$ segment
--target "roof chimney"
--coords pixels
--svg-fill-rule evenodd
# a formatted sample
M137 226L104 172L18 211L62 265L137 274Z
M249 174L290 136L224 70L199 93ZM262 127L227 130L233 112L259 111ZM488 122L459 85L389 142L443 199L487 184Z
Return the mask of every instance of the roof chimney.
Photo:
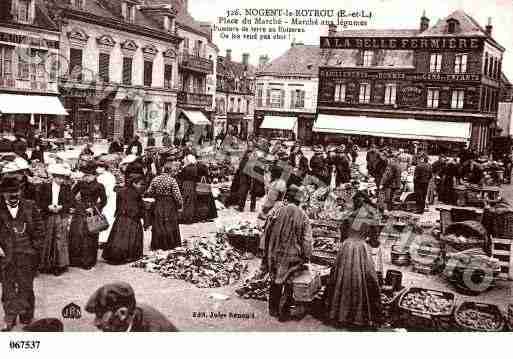
M226 61L231 61L231 55L232 51L231 49L227 49L226 52L226 57L225 55Z
M248 53L243 53L242 56L242 63L245 67L246 66L249 64L249 58L250 54Z
M485 29L486 34L489 36L493 35L492 34L492 28L493 30L492 22L492 18L490 17L488 17L488 23Z
M259 65L262 66L267 64L268 60L269 59L267 55L261 55L259 58Z
M424 9L420 22L420 31L422 32L426 31L429 27L429 25L430 19L426 17L426 13Z
M328 32L328 36L331 37L335 36L337 30L337 26L333 23L330 23L329 25Z

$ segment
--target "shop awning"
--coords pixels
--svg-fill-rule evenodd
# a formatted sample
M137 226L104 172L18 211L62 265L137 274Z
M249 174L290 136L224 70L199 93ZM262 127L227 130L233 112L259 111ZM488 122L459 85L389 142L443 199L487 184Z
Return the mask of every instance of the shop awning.
M467 122L434 121L410 119L382 118L359 116L343 116L319 114L313 128L313 132L324 133L335 133L351 135L364 135L382 137L411 139L443 141L458 142L465 142L471 137L471 124Z
M211 123L208 119L201 111L187 110L182 110L180 114L184 116L194 125L210 125Z
M57 96L38 96L28 95L6 94L0 94L0 113L7 114L32 114L55 115L68 115L68 112L64 108L61 102Z
M264 120L259 128L265 129L288 130L295 131L297 122L297 117L268 116L264 116Z

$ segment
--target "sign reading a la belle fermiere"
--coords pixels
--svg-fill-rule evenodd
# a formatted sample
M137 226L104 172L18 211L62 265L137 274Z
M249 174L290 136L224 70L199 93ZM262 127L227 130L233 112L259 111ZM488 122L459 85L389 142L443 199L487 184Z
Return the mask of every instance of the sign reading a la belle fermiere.
M484 42L484 38L478 37L429 37L423 38L407 37L409 38L401 37L374 38L362 37L321 37L320 43L320 47L326 49L375 49L398 50L427 50L431 51L435 50L452 51L479 51L483 49Z

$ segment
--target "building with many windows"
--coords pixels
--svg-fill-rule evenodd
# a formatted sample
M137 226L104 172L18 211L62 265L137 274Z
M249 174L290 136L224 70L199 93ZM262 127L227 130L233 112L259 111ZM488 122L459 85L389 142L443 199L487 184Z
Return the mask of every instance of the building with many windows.
M306 45L299 43L292 43L291 47L282 55L267 64L267 58L261 58L260 65L256 75L255 114L255 131L259 134L274 137L296 139L308 144L312 141L312 130L317 108L318 71L322 56L319 46L313 45Z
M242 62L236 62L232 60L230 49L227 49L225 57L219 56L217 62L217 79L216 102L215 136L222 131L230 130L238 135L241 139L247 139L249 135L253 133L254 103L255 79L256 68L249 63L249 54L245 53L242 56Z
M34 0L2 0L0 4L0 126L2 132L15 133L22 133L31 137L35 130L39 130L45 135L50 128L56 128L67 114L58 98L57 72L53 64L57 63L59 52L59 30L55 22L51 19L43 2Z
M466 142L480 150L485 150L496 126L500 86L502 57L505 49L493 39L491 22L484 28L463 11L456 11L430 27L428 18L423 14L418 29L406 30L346 30L337 32L335 26L330 27L328 36L321 38L321 45L327 56L319 70L319 83L318 116L313 130L320 140L333 141L340 140L340 135L360 137L377 137L385 139L419 140L449 147Z

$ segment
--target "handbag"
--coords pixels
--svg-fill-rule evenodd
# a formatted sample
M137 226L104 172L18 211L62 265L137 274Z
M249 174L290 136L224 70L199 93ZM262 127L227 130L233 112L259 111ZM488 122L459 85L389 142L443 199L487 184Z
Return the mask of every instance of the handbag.
M210 194L212 190L211 191L211 186L210 184L206 182L206 178L203 175L200 182L196 184L196 192L201 195Z
M86 217L86 221L88 232L91 234L98 234L103 231L107 230L109 227L109 223L106 217L95 207L96 213L97 214L89 215Z

